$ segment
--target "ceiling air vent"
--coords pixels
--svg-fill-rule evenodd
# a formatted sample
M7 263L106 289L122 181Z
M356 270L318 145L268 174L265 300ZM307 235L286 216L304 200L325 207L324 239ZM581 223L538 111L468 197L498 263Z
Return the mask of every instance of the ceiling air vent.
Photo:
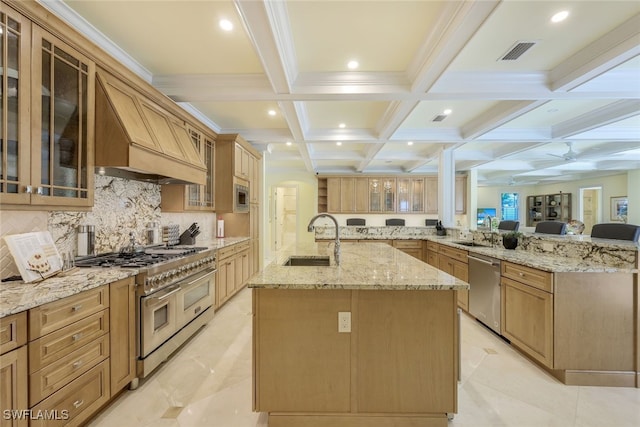
M518 41L498 60L503 61L511 61L519 59L521 56L538 42L532 41Z
M447 116L448 115L441 114L436 116L435 116L432 121L435 122L442 122Z

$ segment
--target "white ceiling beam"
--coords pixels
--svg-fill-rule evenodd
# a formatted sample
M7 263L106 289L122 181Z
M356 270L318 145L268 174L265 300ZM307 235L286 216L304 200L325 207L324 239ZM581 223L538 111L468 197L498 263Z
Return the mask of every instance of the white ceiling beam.
M621 100L613 103L552 126L552 138L567 138L577 134L583 133L633 116L640 115L640 100ZM640 139L640 133L636 136Z
M463 139L470 140L475 139L530 111L549 101L532 101L503 101L478 116L463 126L461 131Z
M285 69L285 60L290 54L282 44L287 34L283 34L279 14L281 12L278 5L252 0L234 0L234 4L240 16L248 36L261 62L274 93L289 93L291 85L287 75L292 71ZM276 34L276 30L281 32Z
M554 91L569 91L632 58L640 54L640 14L636 14L621 25L567 59L550 71L550 88Z
M382 149L386 144L382 142L371 144L366 153L364 158L357 167L356 170L358 172L363 172L366 168L376 156Z

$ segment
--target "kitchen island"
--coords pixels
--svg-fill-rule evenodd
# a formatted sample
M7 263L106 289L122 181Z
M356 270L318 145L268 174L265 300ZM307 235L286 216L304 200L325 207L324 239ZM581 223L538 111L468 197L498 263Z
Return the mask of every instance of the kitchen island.
M385 244L371 243L343 246L339 267L333 258L333 244L320 243L294 248L277 256L274 262L250 280L249 287L253 288L253 346L254 382L253 411L269 413L269 426L398 426L447 426L447 415L457 412L457 381L459 370L459 339L456 291L468 289L468 284L453 277ZM330 266L284 266L291 256L309 258L330 257Z

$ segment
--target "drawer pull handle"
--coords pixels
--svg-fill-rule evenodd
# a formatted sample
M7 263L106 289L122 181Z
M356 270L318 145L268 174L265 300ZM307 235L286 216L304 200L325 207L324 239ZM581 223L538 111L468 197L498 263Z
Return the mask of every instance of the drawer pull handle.
M80 367L83 363L80 359L79 361L74 362L72 365L73 368L76 369Z
M521 272L519 272L519 276L522 277L526 276L525 275L525 273Z
M78 333L71 336L73 342L77 341L82 338L83 334L82 333Z
M73 406L77 409L78 408L84 404L84 400L80 399L81 400L75 400L77 401L73 402Z
M76 305L71 308L72 313L73 312L77 312L81 310L82 308L82 304L78 304L80 305Z

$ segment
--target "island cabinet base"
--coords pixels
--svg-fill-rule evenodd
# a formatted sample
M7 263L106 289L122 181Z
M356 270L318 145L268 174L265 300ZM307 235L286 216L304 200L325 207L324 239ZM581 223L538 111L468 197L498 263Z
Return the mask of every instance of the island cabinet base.
M383 427L447 426L447 414L457 413L457 380L459 340L456 293L452 290L354 290L264 289L253 289L253 316L254 411L269 413L269 426L322 427L326 426ZM350 332L338 332L340 313L350 313Z

